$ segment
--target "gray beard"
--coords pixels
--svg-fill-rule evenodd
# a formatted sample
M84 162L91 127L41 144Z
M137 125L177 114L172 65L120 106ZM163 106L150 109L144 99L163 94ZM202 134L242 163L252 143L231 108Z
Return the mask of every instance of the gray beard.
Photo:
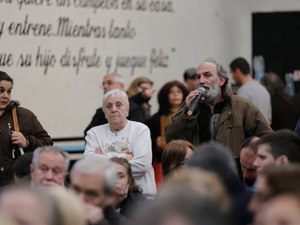
M207 101L211 101L218 95L219 87L220 80L218 77L218 80L213 86L209 87L209 89L207 93L205 95L205 100Z

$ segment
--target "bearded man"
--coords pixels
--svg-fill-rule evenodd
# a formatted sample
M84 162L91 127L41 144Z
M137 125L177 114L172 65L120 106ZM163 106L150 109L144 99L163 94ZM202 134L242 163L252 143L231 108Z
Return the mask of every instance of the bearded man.
M254 106L249 100L232 94L230 87L228 85L228 75L226 70L214 60L207 60L200 64L197 70L196 78L199 88L193 91L187 96L185 101L174 115L172 120L166 128L165 134L167 142L176 139L183 139L188 141L195 145L198 145L204 142L214 140L226 146L232 153L235 158L239 157L240 147L245 139L252 136L260 136L273 131L259 109ZM199 87L205 88L204 98L200 102L197 108L191 116L186 114L193 101L200 93Z

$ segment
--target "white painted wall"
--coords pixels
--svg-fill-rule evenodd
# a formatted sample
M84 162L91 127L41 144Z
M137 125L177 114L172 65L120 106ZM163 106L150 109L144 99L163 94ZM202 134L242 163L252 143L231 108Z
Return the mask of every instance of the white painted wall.
M108 10L100 9L75 8L73 3L80 0L70 0L70 7L56 7L56 0L48 0L50 6L46 5L47 1L43 1L40 6L24 4L29 0L0 0L0 55L13 53L14 61L12 67L0 65L0 69L10 74L15 80L13 99L19 100L22 106L33 111L52 137L63 137L82 136L83 131L89 122L96 109L101 105L102 91L99 86L108 69L105 65L105 60L112 55L112 65L109 72L115 71L116 56L143 56L147 58L145 66L141 68L119 68L118 72L125 77L127 85L138 76L148 76L155 82L154 87L158 90L167 81L177 79L183 81L182 74L187 67L195 66L208 57L213 57L227 67L233 58L242 56L251 61L251 12L293 11L300 10L300 2L295 0L187 0L170 0L173 9L173 13L150 12L149 9L143 12L134 10L137 3L143 0L113 0L109 1L118 3L118 9L112 9ZM85 24L88 18L92 25L104 27L108 30L113 19L115 25L124 26L130 21L130 27L135 29L135 36L131 39L112 39L107 36L103 38L64 38L55 36L47 37L35 37L31 35L9 35L8 30L9 23L18 22L23 22L27 14L29 22L51 24L55 33L59 17L68 17L76 24ZM97 68L81 67L77 73L73 66L67 68L60 65L59 60L68 47L72 55L77 56L81 47L85 48L86 54L91 55L96 48L97 55L101 57L101 65ZM56 64L45 73L45 68L36 65L36 55L40 45L41 52L55 56ZM163 51L163 56L169 57L165 61L166 67L150 68L150 57L152 49ZM32 65L27 67L21 67L17 62L20 54L32 55ZM120 4L124 1L132 2L132 10L122 10ZM156 95L151 101L153 114L157 109ZM150 0L144 0L149 7ZM167 2L167 0L154 0L161 2ZM23 2L21 9L19 3Z

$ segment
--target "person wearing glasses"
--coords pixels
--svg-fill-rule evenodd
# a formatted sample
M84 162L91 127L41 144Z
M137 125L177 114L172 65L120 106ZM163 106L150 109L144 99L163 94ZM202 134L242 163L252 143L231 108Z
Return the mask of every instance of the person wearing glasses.
M163 152L162 157L162 169L163 175L164 177L168 175L172 172L172 173L177 170L185 167L187 161L193 154L194 149L195 147L190 142L182 140L174 140L169 143L166 146Z

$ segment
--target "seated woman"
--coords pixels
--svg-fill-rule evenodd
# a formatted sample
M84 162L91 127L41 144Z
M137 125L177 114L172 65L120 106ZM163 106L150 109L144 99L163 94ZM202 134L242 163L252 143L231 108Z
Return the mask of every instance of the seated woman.
M115 190L118 195L116 199L115 206L116 210L121 214L129 218L133 219L133 212L135 211L136 207L140 206L144 203L146 199L142 193L142 189L137 185L136 185L132 174L131 167L127 160L123 158L114 157L110 159L113 163L117 171L118 176L117 178L117 182L115 186Z
M194 145L187 141L181 140L174 140L167 144L167 145L162 155L162 167L163 175L164 177L168 175L169 173L173 172L178 169L185 167L185 164L189 157L191 157L193 153L194 149Z
M110 158L115 157L125 158L129 161L136 184L140 185L143 189L143 193L153 197L156 193L156 188L154 178L154 172L151 163L152 159L151 144L150 131L148 127L140 122L130 121L126 119L128 115L129 107L129 103L128 98L125 92L118 89L113 89L106 93L103 98L103 110L108 123L106 124L94 127L88 131L86 137L85 156L102 157Z
M11 97L13 86L13 79L9 75L4 72L0 71L0 133L1 131L0 140L1 145L0 158L0 187L8 184L13 181L14 177L13 172L13 165L16 158L24 152L32 151L40 146L53 144L51 138L35 116L30 110L20 107L18 102L14 101L11 101Z

